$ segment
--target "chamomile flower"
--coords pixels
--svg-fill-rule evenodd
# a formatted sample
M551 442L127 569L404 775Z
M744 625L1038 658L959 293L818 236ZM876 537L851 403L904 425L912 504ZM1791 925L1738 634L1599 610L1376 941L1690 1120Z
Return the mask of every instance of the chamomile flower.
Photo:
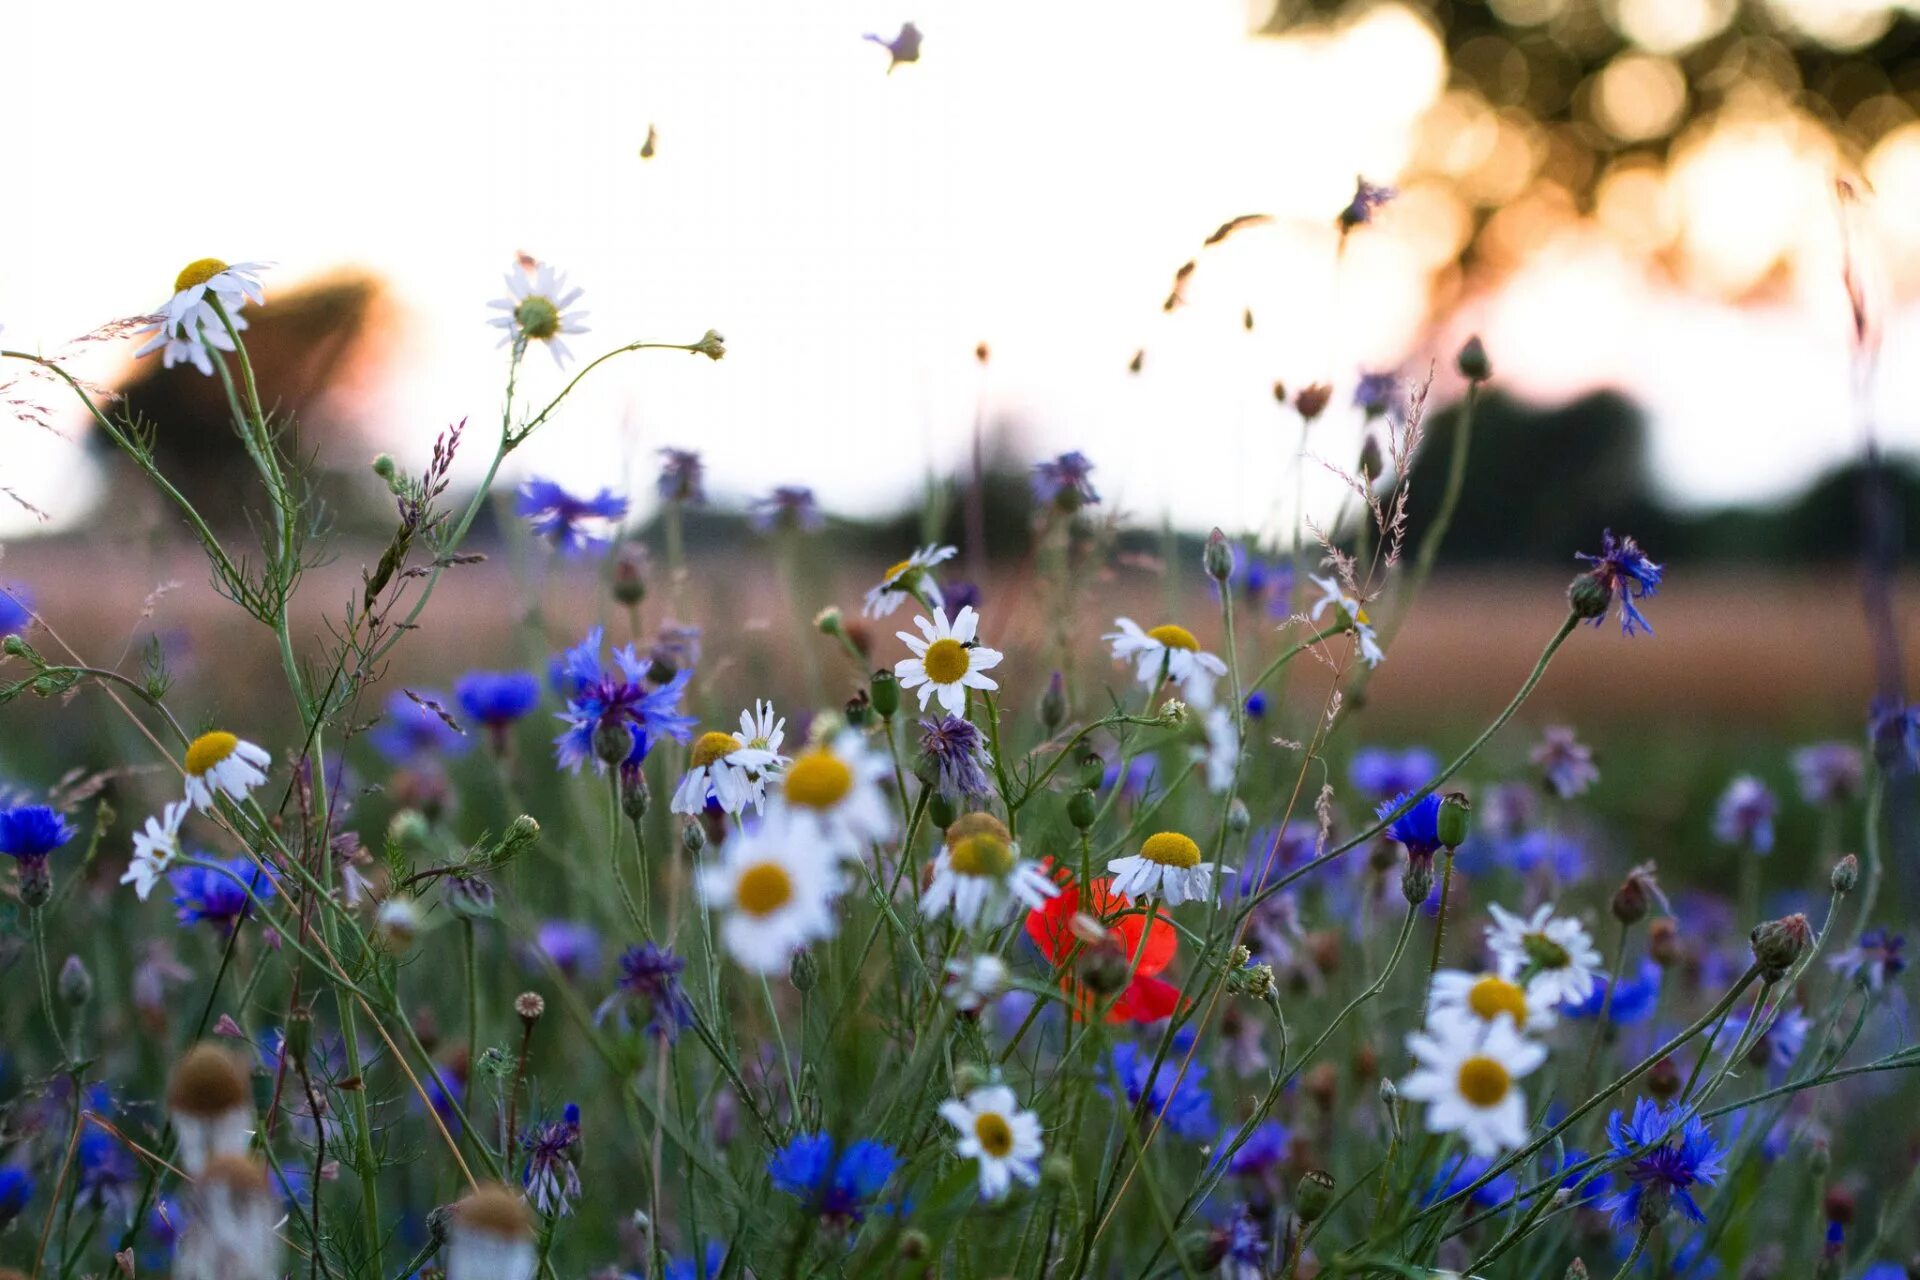
M1515 1027L1531 1034L1553 1026L1554 1006L1542 988L1525 988L1496 974L1477 974L1456 970L1441 970L1434 975L1427 999L1431 1014L1467 1018L1489 1026L1502 1017L1509 1018Z
M1601 956L1584 926L1576 919L1554 916L1552 904L1541 905L1528 919L1517 916L1496 904L1489 905L1495 924L1486 929L1486 942L1496 956L1499 975L1524 986L1531 997L1537 993L1554 1005L1585 1000L1600 975Z
M944 993L962 1013L976 1013L1007 990L1010 971L1005 961L992 952L980 952L968 957L949 960L945 967Z
M1015 900L1031 910L1040 908L1060 890L1036 862L1022 858L1005 825L988 813L973 813L961 816L946 829L944 845L934 862L931 880L920 901L923 914L933 919L950 912L958 923L970 929L984 918L991 927L1003 923Z
M955 1150L962 1158L978 1160L981 1198L994 1201L1004 1197L1016 1179L1030 1186L1038 1184L1040 1157L1045 1153L1037 1114L1020 1108L1014 1092L1002 1084L973 1089L962 1099L952 1099L940 1105L939 1113L961 1134Z
M236 348L219 311L224 310L235 331L248 327L240 312L246 302L264 303L264 293L256 276L265 264L253 263L228 264L219 259L205 258L188 263L175 278L174 290L151 324L135 332L154 335L135 352L136 358L161 350L165 367L191 361L204 376L214 373L208 348L231 352Z
M189 806L186 800L167 803L161 815L147 817L144 831L136 832L133 838L133 857L128 869L118 883L133 885L138 898L143 902L147 900L154 886L166 872L180 852L180 829Z
M929 545L915 550L908 558L890 567L882 576L880 582L866 593L862 613L869 617L888 617L911 598L921 599L930 607L944 607L945 600L931 571L933 567L955 556L958 549L952 546Z
M716 731L705 733L693 743L689 766L670 803L671 812L689 815L702 814L710 798L726 813L739 814L750 804L758 811L763 807L768 778L788 761L778 750L784 738L784 718L776 718L771 702L757 701L753 710L741 712L739 734Z
M1406 1037L1417 1065L1398 1087L1403 1097L1427 1104L1426 1123L1429 1133L1459 1133L1473 1155L1492 1156L1525 1143L1528 1125L1525 1099L1516 1082L1546 1061L1546 1049L1524 1038L1510 1019L1497 1019L1490 1024L1461 1016L1441 1015L1429 1019L1427 1030Z
M1212 707L1215 682L1228 671L1220 657L1201 650L1194 635L1185 628L1168 622L1143 631L1131 618L1121 617L1114 622L1118 630L1101 637L1110 642L1113 659L1135 663L1138 683L1151 690L1169 681L1177 685L1190 705L1203 711Z
M724 943L741 966L767 975L785 970L795 949L831 936L836 926L830 905L839 885L830 850L777 807L759 823L730 836L721 846L718 862L702 868L697 887L706 906L726 913L721 934Z
M1322 597L1313 604L1309 618L1317 622L1329 608L1334 609L1334 617L1352 631L1358 643L1362 659L1371 667L1377 667L1385 657L1363 603L1347 594L1337 579L1310 575L1310 580L1322 590Z
M589 313L570 309L583 293L579 288L568 288L564 275L543 262L532 270L509 271L505 277L509 296L489 302L488 307L507 313L489 320L489 324L507 330L499 346L537 341L547 343L557 365L563 366L572 356L560 335L589 332L580 322Z
M788 818L818 841L846 857L861 858L869 845L891 839L897 830L897 813L884 788L893 775L888 756L871 748L858 732L845 730L798 753L776 778Z
M919 689L919 701L922 711L936 694L946 711L957 715L965 712L968 689L997 690L998 682L981 673L1001 663L1003 653L977 644L975 638L979 618L971 606L964 606L949 623L943 608L935 607L933 621L917 615L913 621L923 634L920 638L903 631L895 633L916 655L895 664L895 673L903 690Z
M1207 744L1205 750L1195 748L1196 757L1204 763L1207 783L1210 793L1224 794L1232 785L1240 756L1240 739L1231 714L1226 707L1216 706L1206 713L1205 724Z
M224 794L236 803L244 801L253 789L265 783L271 756L263 749L226 731L214 731L199 736L189 745L184 762L186 795L196 808L205 811L214 808L218 796Z
M1144 841L1139 854L1110 860L1106 868L1114 876L1112 892L1128 896L1151 894L1168 906L1176 906L1187 901L1204 901L1213 897L1213 878L1216 870L1232 870L1201 861L1202 853L1196 842L1182 833L1169 831L1155 834Z

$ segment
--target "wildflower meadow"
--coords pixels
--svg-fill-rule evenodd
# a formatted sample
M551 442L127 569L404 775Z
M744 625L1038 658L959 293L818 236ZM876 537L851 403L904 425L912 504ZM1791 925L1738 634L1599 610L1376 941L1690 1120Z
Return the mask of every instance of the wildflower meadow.
M1895 700L1838 709L1845 738L1770 747L1656 842L1624 818L1661 780L1530 701L1563 654L1585 648L1613 687L1638 684L1667 606L1699 580L1625 527L1600 527L1544 565L1569 579L1527 661L1484 660L1506 703L1469 716L1439 681L1417 738L1372 736L1374 690L1465 506L1503 501L1463 486L1474 414L1501 372L1477 338L1453 356L1452 448L1427 447L1434 373L1419 369L1296 394L1297 466L1333 466L1350 492L1338 522L1193 537L1134 523L1103 500L1099 443L1032 464L1020 513L1032 550L1017 572L977 578L967 536L949 540L960 480L930 479L922 528L879 562L839 558L806 475L751 504L743 550L697 557L685 535L713 480L696 441L658 450L657 518L631 519L632 494L497 477L527 440L567 432L575 387L677 359L731 377L720 331L668 341L592 328L584 287L547 262L516 262L473 343L499 342L498 420L451 422L424 457L378 455L353 481L390 510L384 547L340 542L279 389L255 375L248 322L275 287L269 266L204 258L187 263L153 312L95 334L216 386L248 465L243 524L191 501L157 450L155 428L49 354L0 349L11 393L80 407L196 550L204 605L259 667L180 669L165 642L89 651L26 592L8 594L0 716L9 779L0 828L0 1276L221 1278L842 1277L1786 1276L1894 1280L1920 1248L1913 1033L1888 806L1920 766L1920 712ZM1335 395L1361 407L1372 444L1352 465L1315 459L1307 428ZM522 571L513 607L448 591L511 560ZM1394 192L1367 182L1327 223L1357 237ZM1151 589L1117 588L1112 565L1152 561ZM1444 496L1425 521L1409 515L1416 487ZM450 480L476 454L488 460L477 488Z

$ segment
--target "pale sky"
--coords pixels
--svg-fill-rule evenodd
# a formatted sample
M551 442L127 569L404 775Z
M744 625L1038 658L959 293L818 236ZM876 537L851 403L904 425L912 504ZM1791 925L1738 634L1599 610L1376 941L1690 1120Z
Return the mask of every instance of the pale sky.
M781 483L811 483L831 509L860 514L899 506L926 474L961 460L983 384L974 344L991 343L987 411L1025 419L1034 455L1083 448L1104 493L1140 518L1249 529L1290 505L1298 425L1273 407L1271 382L1335 381L1340 411L1316 427L1313 448L1344 462L1356 439L1346 400L1358 369L1424 360L1430 243L1414 207L1355 235L1337 263L1332 222L1358 175L1395 183L1415 160L1415 124L1446 87L1441 45L1410 11L1384 3L1339 31L1254 39L1245 0L924 0L445 3L345 0L318 8L218 0L193 9L111 0L21 10L0 95L9 197L0 216L0 345L49 349L107 319L157 308L181 265L200 256L270 261L269 292L350 265L377 271L402 310L392 374L360 411L417 468L436 430L464 416L478 424L470 466L497 416L504 359L484 321L517 249L549 261L583 287L592 331L571 343L582 358L637 338L692 342L709 326L727 335L726 360L643 353L605 368L514 464L583 488L618 478L643 491L659 445L700 448L715 494L745 499ZM1825 222L1831 171L1750 148L1719 179L1676 198L1746 235L1803 246L1800 282L1770 303L1739 308L1665 284L1601 235L1567 237L1454 323L1437 348L1482 329L1504 385L1543 403L1617 384L1648 403L1661 482L1684 501L1707 503L1788 493L1854 447L1842 297ZM64 519L83 511L93 485L73 443L6 421L0 482ZM1889 319L1881 416L1896 443L1920 443L1920 366L1902 356L1920 332L1898 312ZM1171 272L1227 217L1259 210L1292 219L1207 252L1183 311L1160 313ZM893 33L906 18L926 33L922 61L895 70L863 32ZM1325 512L1338 485L1310 467L1309 506ZM552 393L562 378L536 351L529 391ZM0 535L34 528L0 503ZM658 128L658 157L637 156L650 124ZM1721 233L1706 248L1734 253L1741 236Z

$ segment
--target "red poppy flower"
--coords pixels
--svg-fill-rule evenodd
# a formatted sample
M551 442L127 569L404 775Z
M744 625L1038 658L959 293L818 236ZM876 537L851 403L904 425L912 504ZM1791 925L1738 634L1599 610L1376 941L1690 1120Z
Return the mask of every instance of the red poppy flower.
M1054 965L1060 967L1082 941L1070 929L1073 915L1082 911L1105 924L1130 963L1138 956L1129 986L1115 999L1107 1015L1109 1021L1154 1022L1169 1016L1178 1008L1179 987L1156 977L1172 962L1178 947L1178 934L1157 907L1151 920L1139 913L1123 914L1132 906L1128 896L1112 892L1110 877L1089 881L1083 907L1081 890L1063 868L1055 870L1063 889L1042 908L1029 911L1025 924L1027 934ZM1081 1016L1093 1006L1093 997L1069 971L1061 975L1061 984Z

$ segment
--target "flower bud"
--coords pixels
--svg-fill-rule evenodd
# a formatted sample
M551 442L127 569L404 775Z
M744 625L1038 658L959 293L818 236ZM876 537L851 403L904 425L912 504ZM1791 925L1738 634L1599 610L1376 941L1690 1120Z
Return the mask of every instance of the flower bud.
M617 602L630 608L638 605L645 599L647 588L639 556L623 552L615 563L610 591Z
M424 850L430 841L431 828L427 818L417 809L405 808L394 813L388 822L387 835L388 843L408 853L418 853Z
M1830 884L1833 891L1842 894L1850 893L1858 883L1859 865L1857 857L1852 854L1846 854L1836 863L1830 875Z
M819 972L819 964L811 949L803 947L794 952L789 962L789 981L796 990L805 993L811 991L817 984Z
M1449 850L1457 849L1467 838L1469 831L1470 802L1462 792L1451 792L1444 797L1437 816L1436 825L1439 844Z
M1610 910L1615 919L1626 927L1643 920L1651 909L1652 897L1650 875L1642 868L1634 868L1623 880L1610 899Z
M1325 383L1315 383L1300 390L1295 397L1295 408L1304 421L1312 422L1327 408L1333 393L1332 385Z
M634 745L632 730L624 720L604 719L595 728L590 739L595 759L610 767L617 766L625 762L632 753Z
M1490 361L1481 339L1477 334L1469 338L1457 353L1456 366L1461 375L1475 383L1481 383L1490 379L1492 372Z
M1612 587L1592 573L1583 573L1574 579L1568 589L1567 598L1572 612L1581 619L1595 619L1605 616L1612 602Z
M1106 761L1097 752L1089 750L1082 753L1076 762L1079 783L1083 788L1098 789L1105 779Z
M1645 1086L1649 1094L1657 1100L1664 1102L1677 1095L1683 1085L1678 1066L1670 1056L1662 1056L1650 1068L1645 1080Z
M1244 801L1236 796L1228 806L1226 817L1226 830L1235 835L1244 835L1250 828L1251 822L1250 813Z
M1408 860L1401 877L1401 886L1404 898L1410 906L1418 906L1425 903L1431 893L1433 885L1432 857L1412 856Z
M680 833L681 844L684 852L691 857L696 857L706 848L707 840L705 830L698 821L688 821L682 825Z
M1209 534L1203 552L1203 565L1205 572L1217 582L1224 584L1231 578L1234 559L1232 549L1221 529L1215 526Z
M884 719L890 719L898 712L900 703L900 690L898 680L892 671L885 669L874 671L869 684L869 696L874 710Z
M1803 913L1795 914L1755 926L1750 934L1751 947L1763 981L1776 982L1789 971L1811 943L1812 933L1810 925Z
M444 889L445 900L450 911L465 919L491 918L495 910L495 897L493 888L487 881L475 876L453 875L446 878Z
M944 830L952 825L959 816L958 806L954 800L937 791L929 795L927 805L928 818L938 828Z
M1379 476L1384 469L1384 456L1378 438L1370 429L1363 439L1358 464L1359 471L1366 477L1373 478Z
M867 689L857 689L844 705L843 713L847 726L858 729L864 728L872 721L874 714L874 706Z
M724 336L709 328L698 342L692 345L691 351L696 354L704 355L716 362L723 358L726 353Z
M1108 996L1117 993L1127 983L1130 966L1127 954L1119 945L1111 944L1092 948L1084 951L1077 965L1079 977L1082 983L1097 995Z
M1683 949L1676 919L1664 916L1655 919L1649 924L1648 949L1650 957L1664 968L1671 968L1683 958Z
M1069 1187L1073 1185L1074 1177L1074 1169L1072 1159L1064 1154L1053 1153L1046 1156L1041 1163L1042 1181L1057 1187Z
M619 795L622 812L631 822L638 823L646 816L650 803L650 789L643 771L622 769L618 774Z
M1083 832L1089 830L1094 824L1098 816L1095 793L1091 789L1081 788L1070 795L1067 805L1067 816L1074 827Z
M375 938L383 949L394 955L404 954L410 948L421 930L422 922L417 904L409 897L397 895L381 903L375 918Z
M371 463L371 469L375 475L391 484L396 475L397 469L395 460L390 454L383 452L376 455Z
M1583 1261L1576 1257L1568 1265L1563 1275L1563 1280L1589 1280L1589 1272Z
M1305 1172L1297 1185L1295 1196L1295 1212L1302 1222L1309 1223L1316 1221L1331 1207L1336 1188L1335 1180L1329 1173L1318 1169Z
M1051 737L1066 721L1068 708L1063 676L1059 671L1054 670L1038 704L1038 718L1044 732Z
M62 967L57 979L57 992L61 1000L71 1006L78 1008L90 1003L93 993L93 981L87 968L77 955L69 955Z
M307 1009L295 1009L287 1019L283 1034L282 1051L287 1060L304 1063L310 1054L312 1043L312 1015Z
M898 1256L904 1261L915 1262L926 1259L931 1251L931 1241L926 1233L916 1228L911 1228L901 1233L897 1247Z
M520 814L512 820L502 835L489 860L489 865L495 867L503 866L531 850L538 838L541 826L536 819L526 814Z
M814 627L823 634L837 637L843 634L843 617L838 607L830 606L821 611L814 620Z

